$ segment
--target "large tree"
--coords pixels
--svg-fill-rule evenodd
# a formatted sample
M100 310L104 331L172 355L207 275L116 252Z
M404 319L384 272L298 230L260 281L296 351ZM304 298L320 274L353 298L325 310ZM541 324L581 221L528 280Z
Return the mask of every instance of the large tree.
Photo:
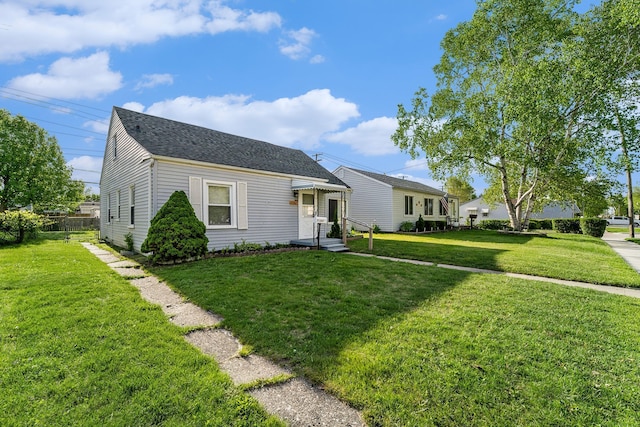
M590 124L584 117L586 105L597 93L599 88L589 84L588 70L579 65L581 60L573 51L581 36L575 29L581 24L580 17L574 10L575 0L479 0L477 9L470 21L462 23L446 34L441 44L444 53L439 64L434 69L437 79L437 91L430 97L423 88L416 92L410 112L400 104L398 111L399 126L393 137L394 143L414 156L425 155L435 178L454 173L461 176L475 170L495 185L506 208L513 228L519 231L525 225L538 199L555 198L554 190L564 181L574 182L585 177L583 166L590 153L585 133Z
M638 169L640 161L640 24L637 11L640 6L636 1L635 11L629 7L631 2L627 0L606 0L601 4L594 8L585 16L581 42L576 47L584 59L583 64L590 74L593 84L602 89L591 104L590 118L596 126L596 131L592 133L593 138L601 143L602 154L599 158L609 170L624 173L626 177L627 195L627 210L630 235L634 237L632 173Z
M55 138L48 135L45 130L21 116L12 116L8 111L0 109L0 212L10 209L31 206L34 210L55 209L69 209L83 199L84 183L70 179L72 171L66 164L60 148Z
M476 198L475 190L468 181L459 177L451 176L446 181L444 186L445 190L448 194L457 196L460 203L464 203L471 200Z

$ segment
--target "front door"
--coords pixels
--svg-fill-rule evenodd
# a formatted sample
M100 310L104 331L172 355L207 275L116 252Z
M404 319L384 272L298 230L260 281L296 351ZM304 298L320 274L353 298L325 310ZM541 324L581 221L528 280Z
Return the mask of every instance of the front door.
M299 220L299 239L307 239L315 237L314 232L314 195L312 191L307 192L301 191L298 194Z

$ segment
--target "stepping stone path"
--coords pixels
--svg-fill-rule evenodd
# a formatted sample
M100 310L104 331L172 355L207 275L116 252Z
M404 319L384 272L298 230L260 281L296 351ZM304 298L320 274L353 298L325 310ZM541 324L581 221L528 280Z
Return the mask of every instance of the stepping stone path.
M228 331L217 327L223 318L186 301L157 278L144 271L140 264L127 259L124 260L110 252L99 248L89 243L81 244L126 279L140 291L142 297L149 302L160 306L171 322L177 325L187 327L205 327L184 336L187 341L215 359L221 370L229 375L235 385L247 388L247 392L261 403L268 412L278 416L291 426L365 426L360 413L331 395L300 378L296 378L293 373L257 355L241 356L242 344Z

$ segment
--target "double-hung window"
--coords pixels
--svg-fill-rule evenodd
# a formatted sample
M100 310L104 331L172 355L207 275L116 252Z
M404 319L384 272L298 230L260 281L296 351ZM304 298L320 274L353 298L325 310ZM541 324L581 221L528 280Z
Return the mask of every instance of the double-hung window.
M135 225L135 188L133 185L129 187L129 202L130 206L129 219L129 226L132 227Z
M413 215L413 196L405 195L405 215Z
M427 216L433 216L433 212L434 200L431 198L425 198L424 201L424 214Z
M121 194L120 190L117 190L116 195L116 220L119 221L120 221L121 217Z
M206 202L207 204L206 212L207 216L206 223L209 227L217 228L215 227L235 227L236 223L235 218L235 184L229 183L207 182L206 193L207 198Z

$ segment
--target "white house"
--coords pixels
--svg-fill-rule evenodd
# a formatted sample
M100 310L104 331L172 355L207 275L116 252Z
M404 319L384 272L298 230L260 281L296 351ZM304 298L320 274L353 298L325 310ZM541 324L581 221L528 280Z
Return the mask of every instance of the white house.
M333 173L352 189L347 207L347 216L368 224L377 224L381 231L390 232L398 231L402 223L407 221L415 223L421 214L425 221L437 221L441 224L456 223L459 215L459 206L457 197L418 182L351 168L344 166L340 166ZM362 227L354 224L355 228L362 229ZM334 196L328 195L329 200Z
M349 189L346 184L301 151L162 118L114 107L109 128L100 182L101 200L101 236L118 245L125 246L125 234L133 234L134 248L138 251L147 234L151 219L174 191L182 190L187 194L198 218L205 223L210 250L226 248L242 241L257 243L288 243L293 240L314 237L317 218L328 216L328 208L322 195L326 193L340 194L343 201Z
M505 220L509 219L506 206L502 203L495 204L491 204L486 201L481 197L459 205L463 223L469 218L469 215L478 215L474 221L476 225L479 221L486 220ZM542 211L538 212L532 212L530 218L533 219L549 219L572 218L580 214L580 211L574 203L568 202L550 202L544 206Z

